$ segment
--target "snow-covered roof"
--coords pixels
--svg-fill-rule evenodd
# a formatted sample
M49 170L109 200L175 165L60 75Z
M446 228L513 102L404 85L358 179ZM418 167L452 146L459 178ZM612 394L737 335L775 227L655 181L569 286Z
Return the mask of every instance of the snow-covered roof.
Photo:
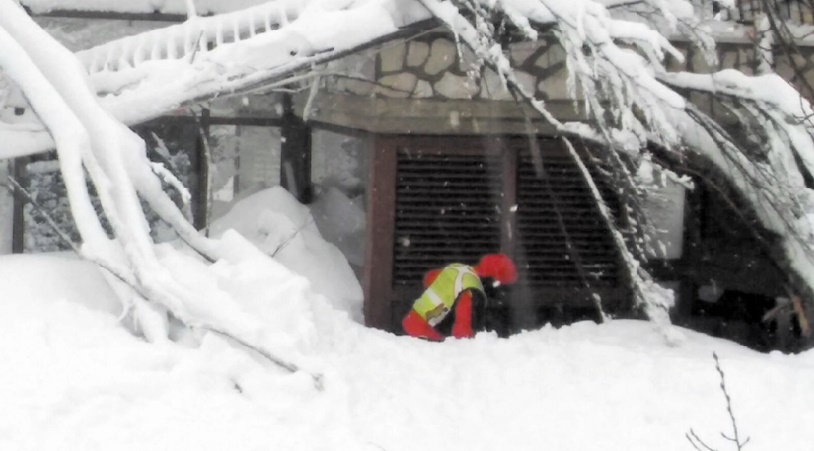
M173 14L186 14L189 0L129 0L125 1L117 0L20 0L19 3L28 8L33 12L40 14L58 11L80 11L126 13L150 13ZM197 13L202 15L215 14L235 11L267 2L267 0L194 0L193 2Z

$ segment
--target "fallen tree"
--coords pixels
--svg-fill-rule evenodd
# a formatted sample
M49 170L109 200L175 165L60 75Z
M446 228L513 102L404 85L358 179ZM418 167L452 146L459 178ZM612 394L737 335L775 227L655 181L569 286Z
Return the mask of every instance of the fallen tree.
M145 156L144 144L123 125L140 122L175 108L218 96L268 90L307 81L321 74L320 65L380 43L442 24L475 53L479 63L495 71L518 102L527 103L565 138L602 144L594 157L609 167L613 180L630 201L627 207L634 220L624 232L608 213L599 190L591 190L623 260L636 301L670 337L668 314L672 301L669 293L655 284L641 265L653 243L646 240L649 223L639 204L652 185L638 176L640 164L653 164L648 149L656 148L679 161L689 154L717 168L720 182L735 190L749 217L755 217L776 265L787 275L790 289L810 305L814 300L814 275L810 218L814 204L807 181L812 179L814 160L810 103L775 73L752 77L730 69L712 74L666 71L666 54L678 60L685 58L666 38L671 33L684 34L711 58L712 41L699 25L705 10L692 2L519 0L370 0L362 2L274 2L230 15L235 25L230 39L225 39L220 17L191 19L185 24L118 41L81 53L78 60L34 25L11 0L0 0L0 20L6 57L1 64L42 120L43 129L4 127L0 135L9 144L0 154L7 157L44 151L55 142L84 245L91 254L123 266L156 302L192 324L196 316L184 314L196 301L191 289L162 278L138 201L139 196L175 228L186 242L209 260L218 259L217 246L194 231L162 189ZM521 87L507 54L510 40L536 41L541 33L552 33L565 51L571 97L589 114L588 122L564 123L548 110L546 103ZM717 119L688 101L687 92L704 92L742 118L748 133L762 137L763 151L755 152L754 144L731 135ZM97 188L116 235L109 241L88 206L83 166ZM571 152L589 186L595 186L585 162ZM669 167L657 169L679 180Z

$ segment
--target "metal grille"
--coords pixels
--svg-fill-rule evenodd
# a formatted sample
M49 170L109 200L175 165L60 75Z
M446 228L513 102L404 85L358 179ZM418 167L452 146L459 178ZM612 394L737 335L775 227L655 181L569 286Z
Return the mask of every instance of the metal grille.
M500 211L503 163L500 155L487 155L433 154L403 148L398 150L397 165L394 261L394 285L414 285L420 282L425 271L454 262L473 264L485 253L495 252L500 249Z
M520 152L518 178L517 239L515 243L515 256L522 282L531 287L583 287L583 282L577 265L581 264L588 282L594 287L617 285L619 275L618 257L607 228L599 214L588 186L580 174L580 170L558 142L549 142L540 168L536 169L529 151ZM613 212L619 211L616 197L596 171L591 172Z

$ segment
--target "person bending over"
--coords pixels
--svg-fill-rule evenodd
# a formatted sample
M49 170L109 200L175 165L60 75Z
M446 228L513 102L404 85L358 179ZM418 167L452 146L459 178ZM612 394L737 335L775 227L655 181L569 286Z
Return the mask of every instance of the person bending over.
M432 340L440 341L449 336L460 338L473 337L476 331L482 330L484 311L488 299L487 294L494 287L514 283L517 279L516 267L510 258L503 254L486 254L476 266L455 263L429 271L425 274L423 282L425 290L419 298L415 300L410 310L402 321L403 330L410 336Z

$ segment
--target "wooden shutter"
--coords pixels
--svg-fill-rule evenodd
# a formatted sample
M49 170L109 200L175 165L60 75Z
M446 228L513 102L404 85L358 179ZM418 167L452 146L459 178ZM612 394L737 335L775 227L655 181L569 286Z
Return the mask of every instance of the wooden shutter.
M499 153L443 153L404 147L397 149L397 168L393 283L397 286L414 286L422 280L425 271L454 262L475 264L483 254L498 251L500 247L500 209L503 162Z
M550 295L559 291L561 296L568 296L568 292L584 291L584 281L577 265L582 264L586 280L594 289L616 287L619 283L618 255L607 228L599 214L591 193L578 168L559 140L540 139L540 156L534 155L526 147L518 150L516 237L513 247L522 282L534 293ZM613 212L618 212L618 201L603 176L591 167L592 174ZM569 299L547 299L551 301L566 301Z
M391 251L392 259L379 259L376 267L369 270L367 293L376 297L370 301L371 323L378 325L390 318L391 330L400 330L399 322L421 290L421 280L427 270L455 262L475 264L483 254L501 251L510 253L518 265L520 278L508 300L511 307L533 319L535 309L555 305L582 307L593 305L592 294L597 293L605 299L625 297L620 281L618 258L606 226L598 214L591 195L576 166L557 139L541 139L542 172L535 164L526 139L501 140L485 138L415 137L380 138L377 154L383 168L392 162L392 171L381 172L393 180L375 182L377 196L372 241L387 247L370 251L371 257ZM618 202L599 174L594 175L613 210L618 212ZM578 269L578 260L582 263L591 288L587 290Z

